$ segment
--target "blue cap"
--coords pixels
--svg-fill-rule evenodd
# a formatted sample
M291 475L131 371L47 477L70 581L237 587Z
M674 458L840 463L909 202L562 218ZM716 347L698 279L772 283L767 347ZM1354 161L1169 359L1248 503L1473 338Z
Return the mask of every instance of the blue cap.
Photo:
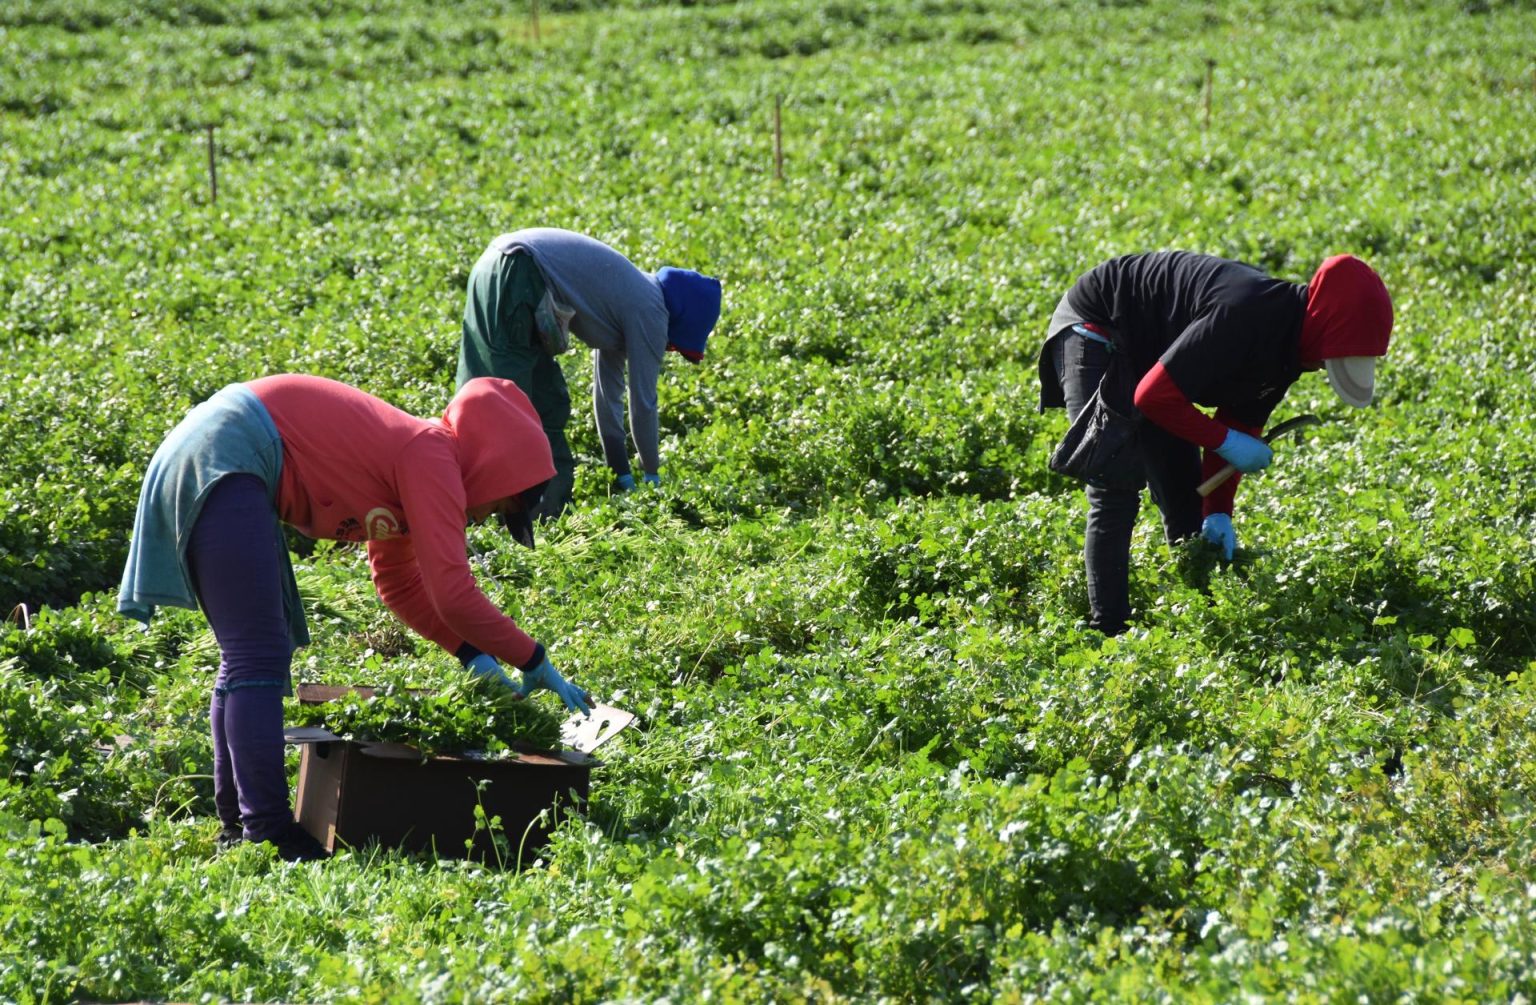
M701 358L705 350L706 340L719 319L722 299L720 280L691 270L663 266L656 274L668 314L668 339L670 344L690 358Z

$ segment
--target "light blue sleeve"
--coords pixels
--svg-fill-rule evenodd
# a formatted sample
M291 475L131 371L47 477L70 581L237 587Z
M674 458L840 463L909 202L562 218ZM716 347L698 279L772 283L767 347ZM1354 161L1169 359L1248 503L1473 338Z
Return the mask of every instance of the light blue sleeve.
M629 418L636 449L640 456L644 472L650 474L659 473L659 429L658 384L664 353L658 358L643 343L632 348L628 362Z
M621 353L592 349L592 357L594 366L593 393L594 413L605 461L616 475L631 471L624 427L625 395L625 359Z

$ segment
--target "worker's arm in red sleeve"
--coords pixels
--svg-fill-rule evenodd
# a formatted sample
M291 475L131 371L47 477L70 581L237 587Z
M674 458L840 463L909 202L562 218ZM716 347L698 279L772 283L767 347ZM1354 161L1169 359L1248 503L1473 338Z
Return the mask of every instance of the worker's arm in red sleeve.
M1234 474L1203 499L1203 516L1219 513L1231 514L1234 507L1236 488L1242 476L1240 472ZM1263 428L1235 419L1226 409L1218 409L1214 420L1225 428L1230 428L1257 437L1261 435ZM1214 448L1207 448L1203 455L1201 479L1206 481L1229 463L1217 453Z
M1135 407L1151 421L1176 436L1205 448L1210 451L1221 445L1227 435L1227 427L1221 422L1202 413L1180 389L1159 361L1144 376L1138 384L1134 398Z
M411 629L421 636L451 652L456 651L463 641L454 634L437 614L426 595L410 536L367 541L367 552L371 576L377 593L386 606Z
M458 464L452 454L422 449L404 451L397 462L396 482L409 529L409 567L402 563L407 553L390 540L370 547L370 561L380 598L409 625L430 628L435 634L428 637L453 653L464 642L502 661L526 669L540 649L536 642L482 593L467 562L465 537L466 509Z

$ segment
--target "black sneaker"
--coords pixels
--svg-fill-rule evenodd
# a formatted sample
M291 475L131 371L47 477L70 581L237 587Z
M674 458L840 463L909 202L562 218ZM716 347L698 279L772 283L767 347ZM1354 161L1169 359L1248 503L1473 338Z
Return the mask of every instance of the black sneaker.
M293 823L278 837L270 842L276 847L280 858L289 862L312 861L330 858L330 853L307 831L297 823Z
M237 846L244 841L243 830L239 824L231 825L225 824L216 838L216 847L220 850L228 850Z

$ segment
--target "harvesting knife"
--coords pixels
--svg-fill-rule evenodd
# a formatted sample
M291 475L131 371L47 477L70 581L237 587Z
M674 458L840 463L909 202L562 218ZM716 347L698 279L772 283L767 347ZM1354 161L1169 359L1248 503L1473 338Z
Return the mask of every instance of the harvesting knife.
M582 754L587 754L610 739L632 723L636 717L633 713L603 704L599 704L594 707L590 716L584 716L580 713L573 714L562 724L561 739L574 750Z
M1299 429L1312 425L1320 425L1322 420L1311 414L1303 414L1284 421L1278 424L1262 437L1265 443L1270 443ZM1237 470L1233 465L1228 464L1198 486L1197 493L1204 498L1231 477Z

